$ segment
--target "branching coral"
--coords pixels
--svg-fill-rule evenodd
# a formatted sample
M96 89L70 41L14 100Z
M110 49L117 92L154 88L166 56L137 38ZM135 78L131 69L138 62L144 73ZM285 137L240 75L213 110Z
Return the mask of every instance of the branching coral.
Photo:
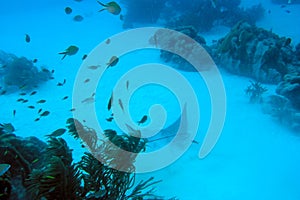
M267 90L268 89L264 87L258 82L254 82L250 81L250 85L245 89L246 96L247 94L250 98L250 102L254 103L256 102L260 102L260 103L262 102L262 98L263 92L264 94Z

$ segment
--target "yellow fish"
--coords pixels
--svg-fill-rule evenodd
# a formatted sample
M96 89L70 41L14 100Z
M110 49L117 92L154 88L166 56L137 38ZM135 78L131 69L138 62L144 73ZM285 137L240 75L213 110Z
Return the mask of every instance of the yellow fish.
M103 9L99 10L99 12L101 12L105 10L106 10L111 13L115 15L119 15L121 11L121 7L115 2L113 1L106 4L100 3L102 2L97 1L100 5L104 7Z

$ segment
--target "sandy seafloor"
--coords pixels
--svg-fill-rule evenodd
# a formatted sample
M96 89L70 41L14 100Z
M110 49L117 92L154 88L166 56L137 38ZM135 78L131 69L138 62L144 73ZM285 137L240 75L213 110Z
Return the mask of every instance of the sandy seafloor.
M221 70L227 97L227 111L225 125L219 141L211 153L203 161L198 158L199 145L193 144L183 156L170 166L155 172L137 175L139 180L152 176L163 181L157 185L157 194L169 197L176 196L181 199L229 200L248 199L264 200L269 199L300 200L300 136L281 125L268 115L263 114L259 105L249 103L248 99L244 94L244 90L249 83L249 78L235 76ZM19 97L18 92L0 96L1 113L0 122L5 123L11 122L16 128L16 134L22 136L36 136L45 141L44 135L48 134L60 127L64 127L66 119L73 116L69 109L73 107L71 99L74 79L81 64L81 56L90 52L95 46L104 41L110 36L123 31L120 19L107 13L96 13L99 8L97 2L87 1L80 2L51 0L39 1L30 0L26 1L18 1L0 1L0 24L1 30L0 49L20 56L24 56L30 59L38 58L38 66L44 65L51 69L55 69L54 79L40 86L36 95L29 97L29 101L26 105L15 102ZM131 54L128 58L124 57L118 65L106 72L97 91L96 101L98 118L103 128L115 128L114 124L106 123L105 118L110 115L106 110L106 104L114 84L119 76L135 65L150 62L160 62L158 52L151 52ZM290 14L286 13L279 5L272 4L268 1L263 1L263 7L272 10L270 14L266 13L265 18L256 24L260 27L270 29L281 36L291 37L295 46L300 40L300 5L289 5ZM162 103L168 113L166 126L174 122L179 115L177 102L169 92L152 87L145 87L133 100L130 109L134 122L147 113L150 105L154 102ZM196 140L201 141L208 125L210 114L208 93L200 78L194 74L182 72L194 87L200 102L201 120L199 131ZM52 111L50 115L37 122L33 122L37 115L37 110L28 110L27 105L35 105L35 100L46 99L47 103L41 107L46 110ZM77 142L67 135L64 136L73 150L73 158L78 161L83 150ZM228 29L218 27L204 35L208 42L214 39L218 39L227 33ZM77 45L80 49L77 55L68 57L62 61L59 53L72 44ZM73 8L73 13L81 14L86 18L81 22L74 22L71 16L67 16L64 12L65 5ZM29 44L24 42L24 33L30 34L32 40ZM55 85L64 79L68 81L62 88ZM244 6L248 6L260 1L243 1ZM274 92L275 86L267 85L269 94ZM17 110L16 117L11 116L13 109ZM69 99L61 100L67 94Z

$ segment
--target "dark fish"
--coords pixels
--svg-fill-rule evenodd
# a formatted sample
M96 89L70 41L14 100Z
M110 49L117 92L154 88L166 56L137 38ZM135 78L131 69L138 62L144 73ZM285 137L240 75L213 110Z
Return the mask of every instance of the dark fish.
M25 101L24 99L22 103L27 103L29 101L25 99Z
M28 106L28 108L32 109L36 108L33 106Z
M84 82L84 83L88 83L90 80L88 77Z
M41 114L40 115L40 116L44 116L44 117L49 115L51 113L49 111L45 111Z
M291 11L289 10L285 10L286 13L291 13Z
M286 5L282 5L279 7L284 8L286 7Z
M53 69L52 68L51 73L54 73L56 71Z
M66 131L66 129L62 128L56 130L55 131L48 135L45 136L49 137L57 137L63 135Z
M37 91L34 91L30 93L30 97L31 96L37 93Z
M113 93L112 93L108 103L107 109L108 107L108 112L111 108L113 99Z
M292 40L291 38L287 38L285 42L284 46L287 46L291 44Z
M32 61L33 63L37 63L38 61L38 59L33 59Z
M64 79L63 82L64 85L66 83L66 79Z
M66 14L71 14L72 13L72 9L73 8L67 7L64 9Z
M58 84L57 82L57 86L63 86L63 84L59 82Z
M81 103L91 103L95 102L95 98L92 96L93 97L89 97L81 101Z
M28 44L31 40L31 39L29 35L27 34L25 34L25 40Z
M80 15L77 15L73 17L73 20L77 22L79 22L83 21L84 18Z
M42 110L42 109L41 107L38 111L38 115Z
M108 63L107 64L107 68L115 66L119 61L119 58L116 56L112 56Z
M37 118L34 120L35 122L40 120L40 118Z
M14 118L16 114L16 110L13 110L13 116Z
M110 44L111 40L108 38L105 43L108 44Z
M99 68L101 66L97 65L92 65L94 66L88 66L88 68L94 70Z
M42 100L44 99L37 101L38 104L45 103L46 101L47 100Z
M106 121L111 122L113 119L113 117L110 117L106 119Z
M84 56L83 54L82 60L85 60L87 57L86 53Z
M6 94L6 90L3 90L0 95L2 95Z
M22 102L26 99L21 98L16 100L18 101L16 102L21 102L22 100Z
M69 110L72 112L76 110L77 109L73 108Z
M26 93L24 92L21 93L18 94L22 96L26 95Z
M61 99L64 100L68 99L68 96L66 96Z
M123 112L124 112L124 109L123 104L121 99L118 100L119 104L119 105Z
M126 88L128 91L129 85L129 80L127 80L126 83Z
M58 53L64 55L62 58L62 61L67 55L70 56L74 55L78 52L79 48L77 46L73 45L70 46L63 52Z
M144 115L141 120L137 122L138 124L138 125L142 124L148 119L147 115Z

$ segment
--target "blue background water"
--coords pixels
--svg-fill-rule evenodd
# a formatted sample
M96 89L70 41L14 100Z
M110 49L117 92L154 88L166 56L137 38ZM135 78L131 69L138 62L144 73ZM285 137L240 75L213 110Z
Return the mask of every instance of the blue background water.
M299 153L300 141L297 135L262 113L259 106L250 104L244 94L244 90L250 79L229 74L221 70L227 96L227 112L225 124L220 140L209 156L203 160L198 159L199 145L193 144L183 156L170 166L155 172L137 175L140 180L151 176L164 181L157 185L157 193L167 196L176 196L180 199L231 199L283 199L296 200L300 199L300 158ZM51 111L49 117L35 123L36 112L28 109L23 105L16 102L19 94L13 93L0 97L1 113L0 122L12 122L16 128L16 134L24 137L34 135L45 141L45 135L60 127L64 127L66 119L72 116L68 110L72 107L71 99L62 102L61 97L72 95L73 84L77 71L81 64L81 56L88 53L99 43L104 41L109 37L122 31L122 21L117 17L106 12L98 13L99 5L94 1L87 1L77 2L69 0L27 1L0 1L0 25L1 29L0 46L1 50L31 59L38 58L37 66L44 65L51 69L55 69L55 80L47 82L38 88L38 94L29 98L33 102L40 99L47 99L47 104L42 107ZM149 106L155 103L161 103L168 112L166 127L175 121L180 114L177 102L172 94L164 89L155 87L146 87L134 96L130 111L135 122L143 115L148 112ZM272 9L272 13L258 22L258 26L268 29L272 28L275 33L292 38L295 44L300 41L300 30L299 26L300 12L299 5L290 6L291 13L288 15L282 11L278 5L273 5L268 0L261 3L268 9ZM160 62L158 51L133 52L122 59L122 65L117 68L106 73L98 90L100 94L96 100L98 109L106 108L106 104L113 86L120 76L135 65L151 62ZM200 127L196 140L201 141L209 124L210 109L209 94L200 77L191 73L181 72L193 86L200 101L201 115ZM77 55L68 57L63 61L58 53L73 43L81 48ZM216 27L204 36L209 40L219 38L227 33L228 29L223 27ZM74 158L79 160L83 149L68 135L63 136L74 150ZM65 14L63 9L67 6L73 7L73 13L81 14L85 19L81 22L73 22L72 17ZM103 126L117 128L105 121L108 113L99 111L98 116ZM57 87L56 83L64 79L68 80L64 87ZM23 37L27 32L31 37L31 42L26 44ZM248 6L260 1L243 1L243 5ZM269 93L274 92L275 86L268 85ZM16 117L11 116L14 108L17 112ZM152 144L151 148L161 144Z

